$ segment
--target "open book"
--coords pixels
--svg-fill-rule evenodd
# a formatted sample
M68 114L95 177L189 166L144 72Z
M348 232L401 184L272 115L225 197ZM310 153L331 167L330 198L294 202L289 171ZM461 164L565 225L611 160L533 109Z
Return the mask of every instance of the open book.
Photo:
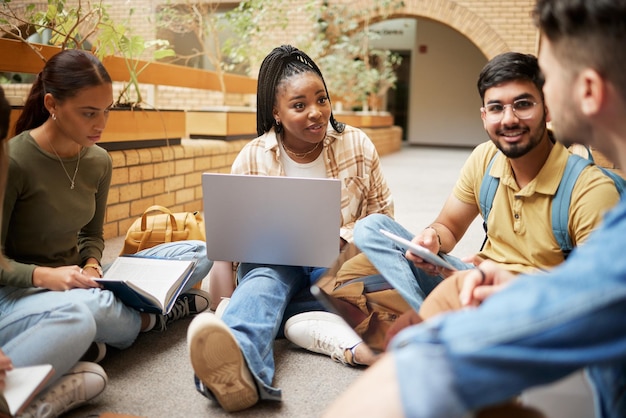
M16 416L21 414L30 403L39 393L54 373L53 367L48 364L24 367L19 367L7 372L6 379L6 387L2 395L5 402L0 402L0 416Z
M165 259L149 257L131 256L119 256L106 271L103 278L96 279L104 288L113 292L126 305L141 311L165 314L170 312L177 298L194 270L196 262L187 260Z

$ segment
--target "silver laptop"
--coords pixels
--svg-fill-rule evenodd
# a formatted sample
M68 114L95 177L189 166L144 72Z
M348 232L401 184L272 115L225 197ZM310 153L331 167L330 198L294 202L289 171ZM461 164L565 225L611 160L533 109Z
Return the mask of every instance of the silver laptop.
M324 179L204 173L202 179L203 202L206 233L207 255L209 259L214 260L301 266L329 267L339 255L341 215L340 209L341 195L341 180Z

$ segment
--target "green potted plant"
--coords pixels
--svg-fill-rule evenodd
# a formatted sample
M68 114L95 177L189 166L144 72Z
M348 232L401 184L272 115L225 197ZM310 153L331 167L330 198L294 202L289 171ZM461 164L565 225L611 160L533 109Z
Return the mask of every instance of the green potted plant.
M133 8L129 9L128 19L121 22L113 21L103 0L94 2L79 0L72 2L65 0L49 0L46 8L38 7L36 3L15 3L10 0L3 0L0 10L0 30L7 37L22 41L28 44L33 52L45 61L37 46L29 41L36 40L40 43L58 46L61 50L71 48L90 50L101 59L113 55L122 56L130 78L123 86L115 103L116 106L137 107L144 103L137 77L149 63L143 63L139 60L148 51L152 51L152 59L157 60L174 55L174 51L170 49L167 41L159 40L146 41L140 36L134 34L128 21L134 12Z
M356 110L368 110L370 98L382 98L390 88L394 88L397 78L394 70L400 63L401 57L388 50L372 48L372 41L381 36L370 28L370 16L377 14L385 16L404 6L404 2L400 0L384 0L377 2L372 2L371 7L355 8L352 4L323 2L321 6L317 3L309 5L308 9L315 17L311 19L314 23L315 30L301 37L298 42L304 44L304 49L312 51L311 55L328 75L326 80L336 106L339 100L346 108Z
M6 37L23 43L33 54L41 59L41 66L54 51L70 48L77 48L90 50L103 61L115 80L122 81L113 109L142 109L141 115L132 115L113 112L101 145L108 149L116 149L130 147L140 147L145 144L158 145L165 141L172 140L178 143L185 132L184 112L177 110L178 115L169 117L144 100L138 78L151 62L141 60L141 57L151 54L154 61L174 54L165 41L157 40L147 42L140 36L133 34L129 21L135 10L131 8L125 21L115 22L110 16L106 6L102 0L94 2L80 0L69 2L65 0L48 0L47 5L4 0L0 6L0 31ZM137 131L143 126L145 131L150 131L146 126L162 126L160 133L151 132L150 136L146 137ZM146 108L156 110L155 115L145 112ZM31 41L38 41L52 46L45 46ZM153 122L146 120L153 117L157 118Z

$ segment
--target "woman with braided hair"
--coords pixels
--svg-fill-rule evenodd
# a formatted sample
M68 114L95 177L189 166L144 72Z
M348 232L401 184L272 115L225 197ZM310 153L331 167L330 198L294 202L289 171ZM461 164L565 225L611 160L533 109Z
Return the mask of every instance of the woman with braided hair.
M341 204L342 225L338 233L341 247L352 240L352 228L357 220L374 212L393 216L393 204L390 192L382 175L378 155L370 139L360 130L337 121L333 116L329 94L320 69L307 54L287 44L273 49L260 66L257 96L257 131L259 136L244 147L233 164L231 172L235 174L327 178L342 179ZM281 390L271 386L274 375L273 340L280 334L282 322L291 315L306 310L320 310L307 289L319 278L325 269L311 267L240 263L237 273L237 285L227 306L219 317L209 312L196 317L189 327L188 342L198 390L207 397L215 397L222 408L229 412L250 408L261 399L281 400ZM216 262L213 272L226 271L223 276L211 275L212 300L220 300L213 291L218 280L222 283L232 280L230 263Z

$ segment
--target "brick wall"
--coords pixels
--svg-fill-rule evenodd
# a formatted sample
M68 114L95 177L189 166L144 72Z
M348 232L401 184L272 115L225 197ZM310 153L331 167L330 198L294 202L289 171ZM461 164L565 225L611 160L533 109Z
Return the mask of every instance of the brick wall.
M497 53L509 50L532 53L536 52L536 43L537 33L529 14L536 0L404 0L405 7L394 11L390 17L425 17L450 26L470 39L490 58ZM134 34L142 36L146 39L153 39L156 33L153 16L157 6L167 2L166 0L106 0L110 15L117 20L130 19ZM301 11L310 0L293 0L288 2L289 6L288 14L289 26L286 30L279 28L266 28L264 35L278 43L293 42L295 34L310 25ZM350 3L354 7L369 8L370 4L381 3L377 0L332 0L330 1ZM131 7L135 12L129 17ZM184 0L169 1L173 4Z
M230 167L236 156L247 141L193 140L183 140L180 145L131 150L115 151L110 152L113 162L113 176L109 196L104 231L105 239L125 234L128 228L149 206L157 204L165 206L176 212L202 210L201 173L206 172L230 172Z
M537 32L529 15L536 0L406 0L403 8L395 10L385 18L403 17L427 18L446 25L461 33L474 43L488 59L502 52L513 51L536 53L537 41ZM222 93L172 87L158 86L153 101L146 101L151 105L162 108L181 109L202 109L208 106L222 104ZM271 40L268 44L279 45L285 43L292 43L301 29L312 26L307 16L301 12L310 0L293 0L288 2L289 6L287 13L289 23L286 29L274 27L264 28L264 37ZM136 10L131 19L134 33L141 35L146 39L152 39L157 34L152 26L153 18L146 19L164 0L133 0L132 7ZM121 19L128 18L128 0L108 0L111 14ZM226 97L227 104L249 106L254 104L254 98L237 95ZM378 0L332 0L338 2L348 2L354 7L368 7ZM372 16L374 20L382 16Z
M427 18L449 26L462 34L472 41L485 55L489 59L501 52L510 51L516 51L528 53L536 53L537 39L537 31L533 24L530 14L536 0L404 0L405 7L393 10L386 18L403 17ZM302 18L290 17L290 26L279 38L280 42L290 42L293 38L292 34L297 33L307 22ZM376 0L331 0L335 2L349 3L353 8L370 9L372 4L381 4ZM307 1L299 0L290 3L291 11L296 17L298 9ZM382 18L382 15L373 15L374 20Z
M530 17L530 12L536 0L404 0L405 6L399 9L395 9L385 18L404 17L428 18L449 26L462 34L473 42L485 55L489 59L499 53L512 50L530 53L536 53L536 46L537 32ZM369 8L374 0L361 0L356 3L352 0L334 0L349 3L354 7ZM373 20L382 18L382 15L372 15Z

